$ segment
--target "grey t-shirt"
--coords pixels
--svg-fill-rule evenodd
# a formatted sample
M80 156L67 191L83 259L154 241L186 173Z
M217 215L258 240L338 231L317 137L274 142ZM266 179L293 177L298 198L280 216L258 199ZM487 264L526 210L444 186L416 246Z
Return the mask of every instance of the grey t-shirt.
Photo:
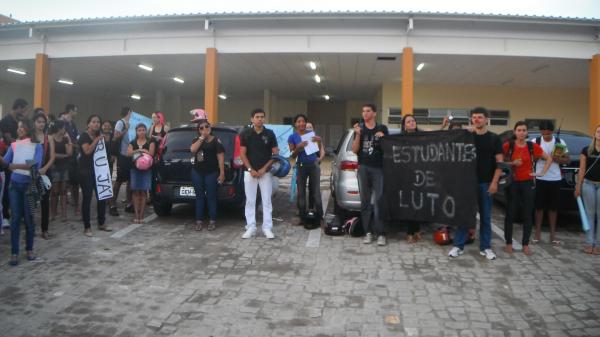
M125 156L126 154L127 156L129 142L130 142L128 133L129 134L128 130L126 131L121 139L120 150L120 154ZM125 129L125 125L124 120L120 119L122 120L117 121L116 125L115 126L115 131L121 132Z

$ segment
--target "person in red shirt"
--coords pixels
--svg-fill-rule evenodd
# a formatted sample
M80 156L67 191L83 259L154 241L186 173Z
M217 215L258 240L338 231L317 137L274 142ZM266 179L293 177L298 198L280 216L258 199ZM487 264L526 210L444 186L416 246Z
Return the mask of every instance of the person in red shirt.
M514 218L516 211L520 208L522 212L523 224L523 237L522 239L523 251L526 255L531 255L532 253L529 247L529 241L532 230L533 218L533 211L535 196L535 187L534 178L537 176L544 176L549 169L552 163L552 157L545 153L541 147L534 142L530 142L526 141L528 133L527 126L524 121L518 121L513 130L513 138L503 144L503 152L506 160L513 168L513 180L508 189L508 203L506 211L504 231L505 231L506 252L512 253L512 237ZM543 158L546 162L541 173L536 173L534 167L534 161Z

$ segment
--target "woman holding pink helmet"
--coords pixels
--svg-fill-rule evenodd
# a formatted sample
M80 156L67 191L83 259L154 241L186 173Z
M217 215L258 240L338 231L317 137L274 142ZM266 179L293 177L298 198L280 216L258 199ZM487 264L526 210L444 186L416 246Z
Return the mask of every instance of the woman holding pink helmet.
M131 141L128 147L128 156L132 157L133 162L133 166L131 170L131 186L134 210L134 218L133 223L142 223L143 216L146 204L147 194L150 189L152 175L151 171L155 149L155 142L149 139L147 135L147 128L142 122L135 127L136 135L135 139Z

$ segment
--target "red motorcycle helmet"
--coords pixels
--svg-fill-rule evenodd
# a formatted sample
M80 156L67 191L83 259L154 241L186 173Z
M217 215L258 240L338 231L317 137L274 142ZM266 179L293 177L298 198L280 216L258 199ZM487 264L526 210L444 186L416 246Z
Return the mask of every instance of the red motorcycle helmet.
M434 231L433 236L433 242L439 245L446 245L451 244L452 240L449 228L445 226L441 227Z
M474 243L476 235L476 230L473 228L468 230L468 237L465 243L468 244Z

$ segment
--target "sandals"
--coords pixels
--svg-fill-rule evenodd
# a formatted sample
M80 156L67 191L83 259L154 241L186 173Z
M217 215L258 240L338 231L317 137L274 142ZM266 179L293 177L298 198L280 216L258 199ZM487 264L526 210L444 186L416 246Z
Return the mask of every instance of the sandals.
M507 253L511 254L513 253L513 249L512 244L508 244L504 247L504 251Z
M591 246L584 246L584 249L583 249L585 253L589 254L593 254L594 248Z
M37 258L38 257L34 255L32 251L28 251L27 253L27 257L26 257L28 261L35 261Z
M528 256L531 256L533 253L529 247L528 245L524 245L523 248L523 253Z
M562 242L559 240L553 240L552 239L551 244L555 246L559 246Z
M600 247L594 247L593 250L593 254L596 255L600 255Z
M88 228L84 230L84 235L88 237L92 237L93 236L92 232L90 228Z
M422 240L422 236L421 232L418 232L414 234L414 237L417 242Z
M410 234L406 236L407 243L412 244L413 244L417 242L417 240L416 240L414 235L410 235Z

